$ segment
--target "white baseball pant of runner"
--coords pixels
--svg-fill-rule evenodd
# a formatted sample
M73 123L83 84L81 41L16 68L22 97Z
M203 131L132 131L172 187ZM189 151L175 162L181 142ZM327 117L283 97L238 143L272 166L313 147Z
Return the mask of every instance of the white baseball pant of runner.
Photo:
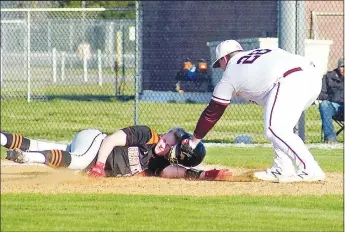
M308 169L313 170L317 163L303 141L293 130L299 119L303 111L309 107L318 97L322 86L322 76L313 65L308 65L304 67L300 67L303 71L295 71L281 78L268 95L267 98L264 110L264 124L265 134L272 143L275 151L275 157L273 167L281 169L287 175L295 173L295 165L298 170L303 169Z
M77 133L75 137L74 137L70 146L71 162L68 168L75 170L82 170L86 168L92 161L97 155L103 140L107 135L96 129L87 129L81 131Z

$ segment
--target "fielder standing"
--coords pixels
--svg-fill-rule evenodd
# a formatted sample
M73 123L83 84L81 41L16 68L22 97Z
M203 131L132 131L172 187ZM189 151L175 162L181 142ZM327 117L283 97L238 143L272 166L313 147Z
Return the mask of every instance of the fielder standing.
M227 40L220 43L216 48L216 60L213 64L213 68L220 68L224 71L222 78L215 88L211 99L208 105L201 115L196 126L192 138L188 141L189 149L194 149L222 116L232 97L239 96L255 102L264 107L264 134L272 142L275 154L273 166L265 171L253 173L255 177L262 180L284 182L307 181L320 181L325 179L325 174L299 136L295 134L293 130L303 111L309 107L317 98L321 90L322 82L322 75L311 61L304 57L290 53L279 48L271 49L260 48L248 51L244 51L239 43L234 40Z

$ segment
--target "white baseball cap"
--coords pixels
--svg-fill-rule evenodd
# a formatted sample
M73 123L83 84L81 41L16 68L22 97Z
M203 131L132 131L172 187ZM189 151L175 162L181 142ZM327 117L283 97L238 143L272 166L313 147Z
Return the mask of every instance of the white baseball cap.
M233 52L238 51L243 51L243 49L239 43L237 41L233 40L226 40L217 45L216 50L216 60L212 65L213 68L218 68L220 67L219 60L220 59L225 56Z

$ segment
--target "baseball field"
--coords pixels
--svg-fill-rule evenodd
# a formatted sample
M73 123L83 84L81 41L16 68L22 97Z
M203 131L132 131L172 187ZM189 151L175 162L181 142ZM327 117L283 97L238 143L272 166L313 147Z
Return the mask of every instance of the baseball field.
M1 188L1 231L343 231L343 158L341 149L311 149L327 174L326 182L304 183L286 183L207 181L194 181L148 177L111 178L96 180L68 170L58 170L43 166L15 165L2 159L1 172L2 179ZM226 167L233 171L234 175L240 175L250 170L258 170L269 166L271 161L271 148L261 147L217 147L209 146L207 160L199 167L205 169Z
M241 182L219 181L194 181L148 177L135 177L98 179L92 179L69 170L53 169L40 165L16 165L5 160L5 150L1 148L1 231L340 231L344 231L343 162L343 144L333 145L311 144L309 146L316 159L327 174L327 180L323 182L301 183ZM64 142L69 141L76 130L95 124L97 114L107 115L107 111L94 107L98 102L66 102L62 101L26 103L20 100L2 101L1 129L5 131L21 133L31 138L44 139ZM207 148L207 155L200 168L205 169L226 167L233 171L235 176L251 171L264 169L272 165L273 155L270 145L260 144L250 146L218 145L208 143ZM107 132L120 127L120 122L102 120L101 125ZM192 119L179 116L180 120L190 127L193 126ZM126 120L130 121L113 108L107 117L112 118L114 113ZM88 114L77 110L81 104L89 109ZM112 102L104 106L117 105ZM55 119L52 124L49 118ZM154 125L162 130L159 124Z

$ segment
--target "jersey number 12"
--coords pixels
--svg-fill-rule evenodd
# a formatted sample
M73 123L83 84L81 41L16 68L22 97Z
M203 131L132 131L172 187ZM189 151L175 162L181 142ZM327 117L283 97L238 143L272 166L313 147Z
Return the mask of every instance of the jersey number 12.
M237 64L251 64L256 60L263 55L268 53L272 51L273 50L267 49L257 49L253 51L245 56L242 56L237 62Z

